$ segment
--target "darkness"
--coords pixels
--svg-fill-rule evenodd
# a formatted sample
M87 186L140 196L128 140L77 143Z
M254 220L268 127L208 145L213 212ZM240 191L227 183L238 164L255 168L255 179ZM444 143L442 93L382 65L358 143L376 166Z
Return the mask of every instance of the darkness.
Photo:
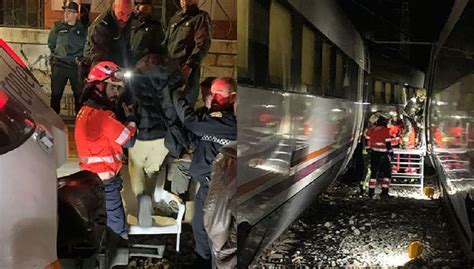
M449 15L454 0L436 1L426 0L339 0L340 4L368 44L370 53L378 53L391 58L399 58L423 71L427 69L431 49L430 45L377 44L375 41L393 41L398 42L402 40L413 42L436 42L443 27Z

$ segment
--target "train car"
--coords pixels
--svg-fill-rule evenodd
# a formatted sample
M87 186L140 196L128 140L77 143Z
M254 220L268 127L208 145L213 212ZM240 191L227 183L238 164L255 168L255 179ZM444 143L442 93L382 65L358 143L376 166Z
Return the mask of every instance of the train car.
M427 123L428 133L428 151L437 170L444 193L443 199L453 222L467 257L472 261L474 257L474 205L473 201L474 191L474 150L474 109L474 62L473 58L474 48L474 40L470 34L474 22L474 1L456 1L445 27L441 33L438 45L432 56L432 68L430 74L430 86Z
M4 41L0 39L0 111L0 204L2 208L2 216L0 220L0 268L8 269L27 268L60 268L56 253L57 215L57 181L56 170L67 158L67 133L66 128L59 116L50 109L46 95L38 82L29 71L24 63L17 55Z
M239 0L237 4L238 14L238 79L239 83L238 108L238 220L239 268L247 268L259 253L282 233L314 199L320 193L344 170L356 147L363 128L365 94L364 79L368 71L368 58L362 38L336 2L331 0L287 0L259 1Z

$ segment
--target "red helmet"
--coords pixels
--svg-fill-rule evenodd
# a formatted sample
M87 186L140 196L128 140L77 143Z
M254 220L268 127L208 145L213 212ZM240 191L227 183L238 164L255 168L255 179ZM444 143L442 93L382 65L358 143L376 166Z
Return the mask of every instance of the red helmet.
M88 75L87 80L89 82L94 82L96 81L101 82L105 82L122 86L123 84L123 73L120 67L114 63L109 61L103 61L92 67Z

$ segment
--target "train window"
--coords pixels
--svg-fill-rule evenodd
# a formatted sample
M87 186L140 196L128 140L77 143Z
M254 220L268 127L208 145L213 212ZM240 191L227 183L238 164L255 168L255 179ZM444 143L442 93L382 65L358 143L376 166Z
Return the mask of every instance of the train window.
M243 76L248 77L248 71L249 37L249 0L241 0L237 2L237 17L238 15L237 21L239 22L237 25L237 48L239 53L239 57L237 57L237 65L239 76Z
M315 46L315 56L314 61L315 59L314 74L314 81L315 85L314 89L312 93L315 94L321 93L321 89L322 83L321 85L322 67L322 57L323 41L320 35L316 35Z
M21 109L22 106L13 99L9 97L5 91L0 88L0 155L12 150L18 147L27 139L31 136L35 128L33 121L24 110Z
M280 4L276 3L276 1L272 1L270 8L269 43L269 57L268 62L270 83L274 85L281 85L284 89L288 88L290 82L292 47L292 39L291 28L292 24L290 12Z
M392 87L391 83L387 82L384 85L384 103L387 104L391 104L392 102L392 98L391 100L392 94Z
M363 91L364 89L363 96L363 102L366 103L371 103L372 101L372 97L373 87L372 80L370 76L367 72L364 72L364 82Z
M324 96L329 95L332 91L334 85L333 81L334 75L334 64L335 60L334 49L332 45L324 40L322 50L322 59L321 82L321 90L320 94Z
M339 50L336 54L335 73L335 84L334 93L331 95L338 98L343 98L344 94L343 89L344 80L345 76L345 69L344 56Z
M382 82L378 80L375 80L374 83L374 102L380 104L384 103L384 90Z
M315 67L316 39L316 35L314 31L307 26L303 26L302 39L301 76L301 81L303 85L310 89L313 88L315 80Z

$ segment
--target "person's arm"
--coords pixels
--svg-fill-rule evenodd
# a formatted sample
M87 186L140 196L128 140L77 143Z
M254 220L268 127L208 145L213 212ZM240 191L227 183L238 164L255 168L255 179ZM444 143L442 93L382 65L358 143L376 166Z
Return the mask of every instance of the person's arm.
M54 52L54 50L56 46L57 35L56 30L56 23L51 29L49 33L48 40L48 46L52 55Z
M193 109L187 102L185 96L182 91L175 91L173 94L173 103L179 118L187 129L198 135L210 135L220 137L234 137L237 131L235 121L225 119L221 113L221 117L214 118L207 114L204 114L201 118L196 114ZM218 115L220 112L216 112ZM216 126L220 126L217 129Z
M101 61L110 60L110 48L112 40L110 31L107 28L102 20L96 20L90 28L85 46L84 52L84 56L89 59L92 66L96 64Z
M194 37L195 45L193 49L191 54L185 64L192 68L197 68L201 63L204 58L208 53L211 43L212 33L212 29L210 17L207 13L202 13L196 20L194 27Z
M109 140L114 142L119 145L122 146L132 139L136 132L137 128L135 122L130 122L125 126L117 120L116 120L114 115L112 112L107 116L107 118L102 121L102 129L103 133Z

